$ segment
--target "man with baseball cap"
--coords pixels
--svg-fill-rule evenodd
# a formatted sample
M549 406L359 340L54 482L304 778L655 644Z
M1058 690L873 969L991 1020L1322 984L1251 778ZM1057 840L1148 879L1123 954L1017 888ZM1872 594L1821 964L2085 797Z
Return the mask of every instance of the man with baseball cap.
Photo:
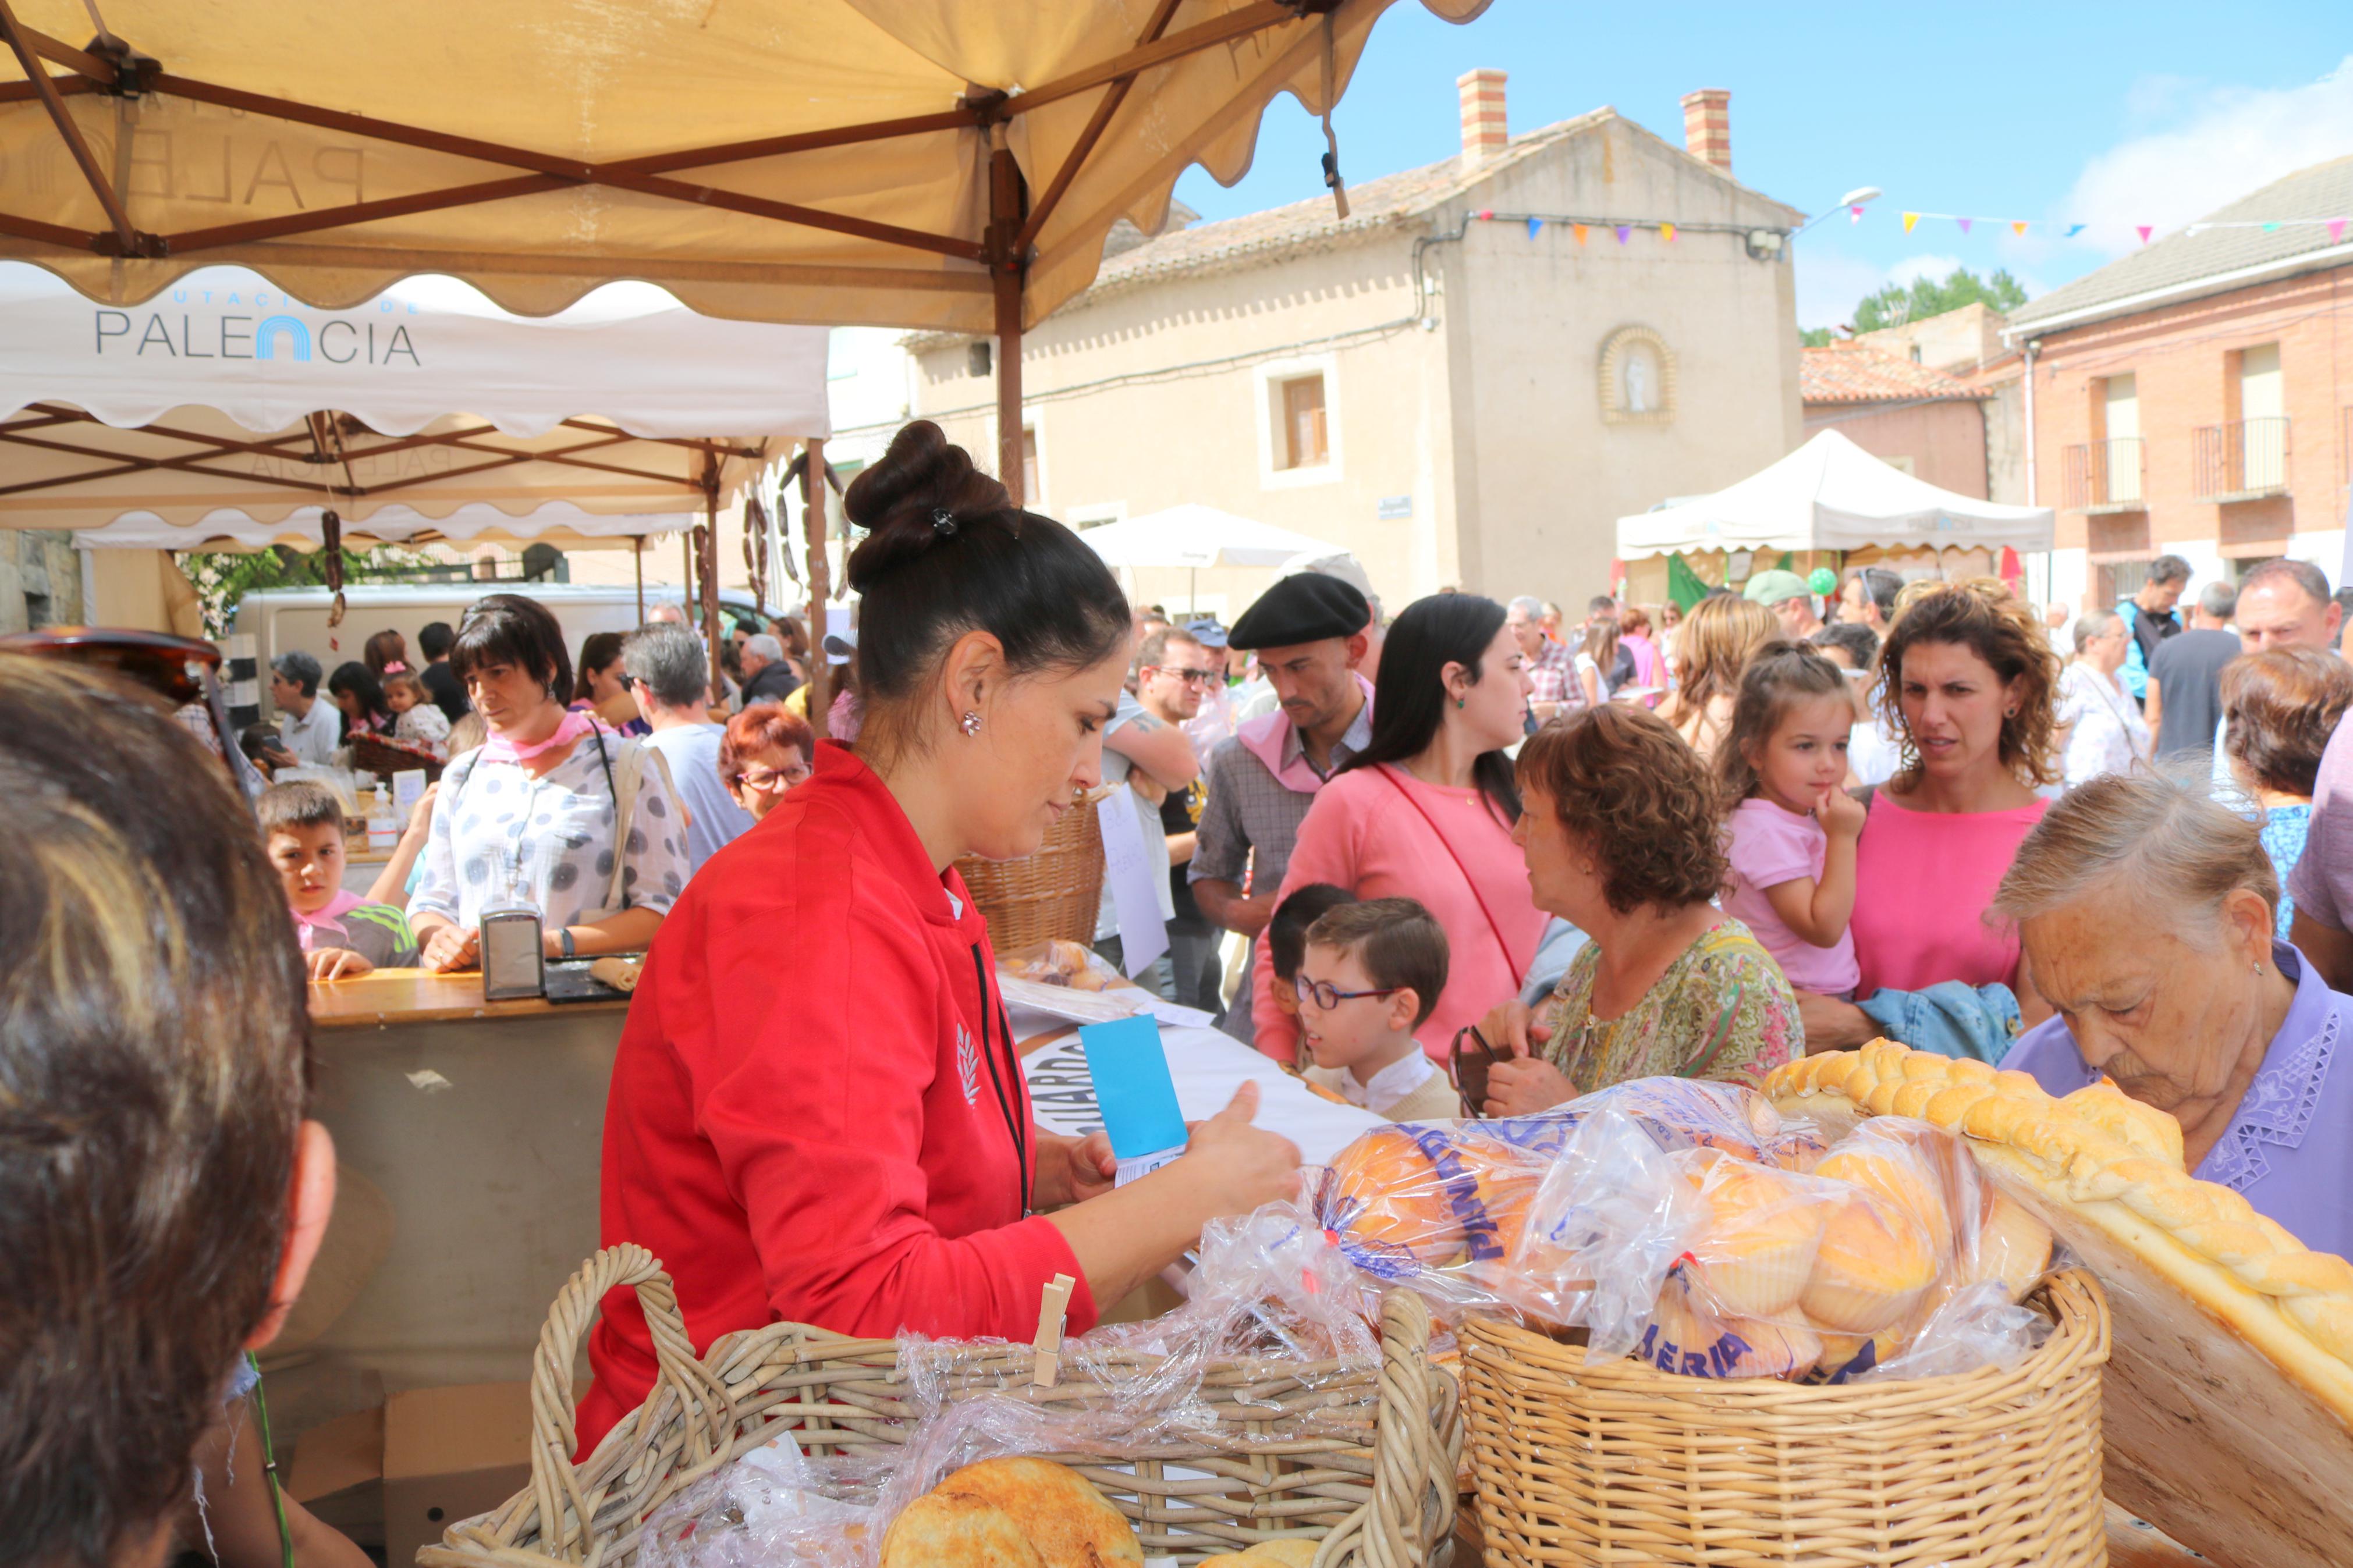
M1789 570L1771 569L1750 577L1742 593L1749 602L1763 605L1774 613L1789 640L1802 644L1824 625L1815 610L1814 600L1805 579Z
M1372 689L1357 671L1366 656L1370 608L1362 591L1336 577L1303 573L1279 580L1239 618L1228 635L1231 647L1256 651L1261 674L1273 687L1280 710L1246 721L1211 753L1206 806L1199 822L1188 880L1202 912L1218 926L1255 939L1268 921L1301 826L1319 789L1337 767L1370 742ZM1250 1042L1251 1010L1246 965L1244 988L1226 1015L1226 1032Z

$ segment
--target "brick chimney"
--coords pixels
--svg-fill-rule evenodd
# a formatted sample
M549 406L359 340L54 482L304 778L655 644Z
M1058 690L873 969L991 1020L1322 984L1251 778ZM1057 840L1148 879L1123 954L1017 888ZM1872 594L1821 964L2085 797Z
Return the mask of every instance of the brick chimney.
M1692 154L1729 174L1732 166L1728 109L1729 89L1704 89L1688 93L1681 100L1684 112L1686 150Z
M1461 130L1461 163L1466 171L1501 153L1508 144L1505 98L1506 73L1496 68L1473 69L1458 78Z

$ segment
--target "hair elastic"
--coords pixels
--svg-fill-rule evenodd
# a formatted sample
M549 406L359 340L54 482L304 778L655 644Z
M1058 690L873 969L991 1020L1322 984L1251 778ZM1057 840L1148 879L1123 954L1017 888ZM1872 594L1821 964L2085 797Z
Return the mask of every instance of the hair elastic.
M932 524L938 534L944 537L953 536L957 531L958 523L953 512L944 508L937 508L932 514Z

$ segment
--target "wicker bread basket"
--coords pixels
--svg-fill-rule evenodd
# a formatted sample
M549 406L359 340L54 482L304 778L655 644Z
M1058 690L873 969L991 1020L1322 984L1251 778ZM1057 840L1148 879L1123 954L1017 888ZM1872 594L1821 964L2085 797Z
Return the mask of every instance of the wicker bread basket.
M1053 824L1037 852L1013 860L993 861L967 856L954 862L986 921L993 951L1002 956L1056 938L1091 945L1096 932L1105 858L1095 805L1110 792L1099 789L1084 797Z
M2034 1300L2057 1324L2047 1342L2014 1369L1855 1385L1808 1387L1770 1379L1713 1380L1670 1375L1633 1359L1587 1365L1586 1352L1516 1327L1479 1321L1465 1331L1466 1394L1479 1521L1489 1568L1541 1564L1706 1564L1713 1568L1826 1568L1830 1565L2095 1568L2106 1563L2099 1373L2109 1353L2107 1304L2092 1276L2070 1269L2052 1276Z
M491 1512L454 1525L417 1556L421 1568L631 1568L648 1517L682 1489L788 1427L807 1453L834 1453L903 1442L910 1415L894 1340L860 1340L783 1322L723 1337L695 1360L668 1277L644 1247L625 1245L598 1253L569 1281L554 1304L533 1364L532 1485ZM1383 1299L1382 1363L1377 1370L1264 1358L1215 1362L1199 1388L1217 1422L1196 1440L1108 1458L1100 1454L1044 1456L1078 1471L1135 1525L1145 1551L1193 1558L1287 1536L1322 1541L1315 1568L1436 1568L1450 1557L1462 1431L1455 1378L1428 1361L1430 1318L1419 1298L1399 1290ZM571 1376L576 1350L605 1293L624 1284L637 1288L661 1367L654 1391L576 1468ZM1033 1401L1077 1408L1103 1401L1102 1386L1068 1374L1052 1388L1026 1388L1033 1352L1025 1345L972 1348L955 1368L959 1386L1010 1385Z
M438 782L446 764L429 750L415 744L357 731L349 737L350 758L354 771L386 775L407 770L423 770L429 784Z

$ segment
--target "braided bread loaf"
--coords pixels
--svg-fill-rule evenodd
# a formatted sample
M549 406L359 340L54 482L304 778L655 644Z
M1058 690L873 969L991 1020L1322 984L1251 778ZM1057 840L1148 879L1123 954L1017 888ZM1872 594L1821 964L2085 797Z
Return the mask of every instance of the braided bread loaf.
M1798 1114L1848 1108L1862 1114L1910 1116L1962 1134L1981 1165L2039 1195L2063 1236L2072 1214L2123 1245L2353 1425L2353 1263L2310 1250L2228 1188L2196 1180L2184 1170L2180 1128L2170 1116L2129 1099L2106 1080L2056 1100L2027 1074L1915 1050L1881 1038L1854 1052L1826 1053L1787 1064L1769 1076L1765 1089L1778 1110Z

